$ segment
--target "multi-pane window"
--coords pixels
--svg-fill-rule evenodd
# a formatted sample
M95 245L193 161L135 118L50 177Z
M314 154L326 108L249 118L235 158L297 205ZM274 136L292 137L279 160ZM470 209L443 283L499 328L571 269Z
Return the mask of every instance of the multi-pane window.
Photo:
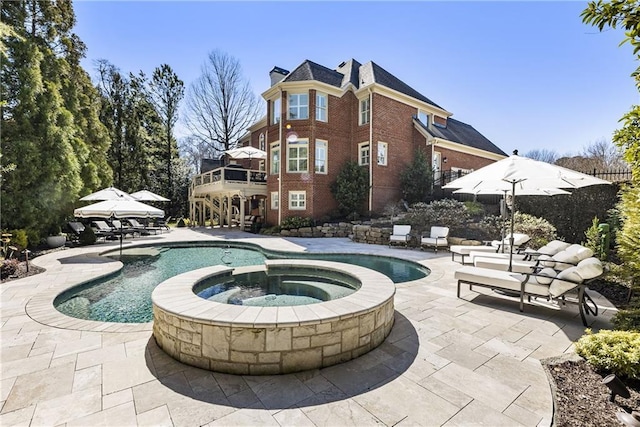
M290 120L303 119L308 119L309 114L308 103L308 93L303 93L301 94L290 94L288 100L288 117Z
M271 209L274 210L278 210L279 208L279 192L271 192L270 195L270 201Z
M306 210L306 191L289 191L289 210Z
M367 98L360 101L360 125L366 124L369 123L370 119L370 98Z
M370 152L370 146L368 142L367 143L363 143L359 144L359 152L358 161L359 165L367 165L369 164Z
M280 122L281 114L281 98L278 98L272 101L271 121L271 124L276 124Z
M270 163L270 173L273 175L279 174L280 170L280 146L279 142L271 144Z
M328 151L327 147L328 145L327 141L320 140L316 140L315 145L315 172L325 174L327 173L327 163Z
M308 140L300 139L299 140L287 142L287 172L308 172Z
M384 142L378 142L377 153L377 164L382 166L386 166L388 163L388 144Z
M327 94L317 93L316 96L316 120L326 122L328 117L327 113L328 103Z

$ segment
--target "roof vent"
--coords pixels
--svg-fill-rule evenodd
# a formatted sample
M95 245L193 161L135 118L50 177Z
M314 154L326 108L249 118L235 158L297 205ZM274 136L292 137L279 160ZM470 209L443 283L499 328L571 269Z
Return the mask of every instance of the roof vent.
M345 63L344 61L342 62L338 65L338 68L341 68L345 66L346 65L346 61Z
M282 68L275 66L269 73L269 74L271 81L271 86L272 86L281 81L290 73L289 71Z

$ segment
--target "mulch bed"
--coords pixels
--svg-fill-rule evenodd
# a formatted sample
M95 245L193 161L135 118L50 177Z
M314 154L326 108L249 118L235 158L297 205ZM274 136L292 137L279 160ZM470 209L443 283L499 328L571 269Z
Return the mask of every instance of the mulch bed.
M611 394L609 388L601 381L609 374L604 372L598 372L584 360L580 359L548 364L545 368L555 384L556 395L555 399L554 426L562 427L605 426L623 426L616 416L617 412L623 410L629 413L633 411L640 411L640 381L626 379L622 380L632 396L627 399L617 396L613 402L608 401ZM616 283L601 280L590 284L589 288L600 293L618 308L623 308L627 305L628 293L628 288Z

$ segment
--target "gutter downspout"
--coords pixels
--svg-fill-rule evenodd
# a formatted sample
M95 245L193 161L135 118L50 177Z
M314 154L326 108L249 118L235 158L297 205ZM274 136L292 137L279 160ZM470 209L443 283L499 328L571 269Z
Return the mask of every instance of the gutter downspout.
M373 104L372 93L371 88L368 88L370 104L370 110L369 133L370 156L369 163L369 198L368 209L370 214L372 210L373 184L373 157L375 151L376 158L377 160L377 148L374 147L373 136Z
M282 92L282 87L280 87L280 107L279 134L279 160L278 183L278 225L280 225L282 221L282 172L283 162L284 146L282 136L282 130L283 122L282 109L283 101Z

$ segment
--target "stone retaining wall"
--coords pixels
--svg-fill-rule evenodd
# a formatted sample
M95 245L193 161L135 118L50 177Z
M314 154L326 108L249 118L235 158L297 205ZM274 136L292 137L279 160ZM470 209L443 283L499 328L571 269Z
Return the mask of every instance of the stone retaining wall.
M373 349L382 343L391 330L394 319L393 297L396 287L390 279L375 271L352 265L347 273L355 277L362 283L362 287L353 294L343 298L316 304L288 307L256 307L222 304L200 298L191 291L195 284L207 277L230 274L230 268L217 266L198 270L171 278L157 287L152 296L154 317L153 334L160 348L172 357L184 363L204 369L233 374L252 375L264 375L288 373L330 366L355 358ZM341 264L323 261L271 260L266 265L310 266L341 271ZM245 271L265 267L243 267L236 270Z

